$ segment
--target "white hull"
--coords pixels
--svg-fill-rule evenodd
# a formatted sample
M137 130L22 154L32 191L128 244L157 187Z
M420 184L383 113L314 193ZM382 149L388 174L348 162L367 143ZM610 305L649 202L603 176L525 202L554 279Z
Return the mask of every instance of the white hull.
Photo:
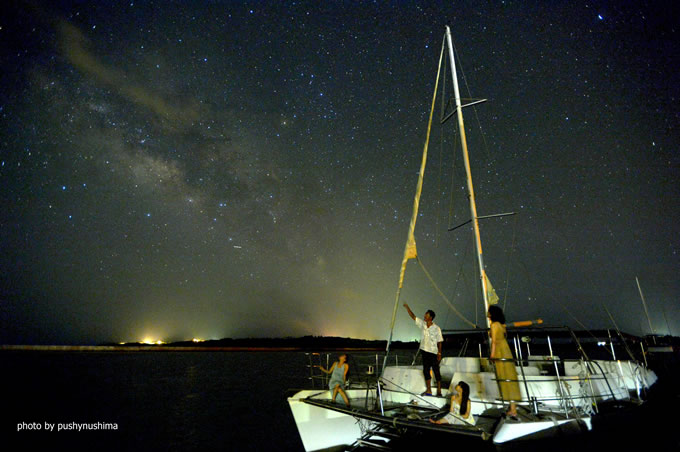
M353 444L362 434L360 426L355 418L346 414L304 403L301 399L319 394L320 390L304 390L287 399L306 452L317 451ZM329 391L325 391L325 398L330 400ZM341 397L338 395L338 402L342 404ZM352 391L350 391L349 397L352 397Z
M302 399L320 394L318 390L304 390L287 399L295 420L304 447L307 452L317 451L342 450L356 443L365 432L366 427L380 423L359 420L352 415L305 403ZM548 437L560 434L576 433L585 430L590 430L592 426L590 417L584 417L579 420L573 419L558 419L529 422L511 422L501 421L493 436L493 443L500 444L541 436ZM442 407L446 402L445 398L414 396L407 393L386 390L382 392L384 401L388 403L413 401L417 404L434 404ZM348 391L348 396L364 397L365 389ZM473 410L473 415L481 414L483 404L475 403ZM329 400L328 396L324 394L314 399ZM365 422L363 432L360 422ZM339 407L344 407L343 403L339 401ZM390 425L389 420L383 424Z
M509 443L513 441L526 440L538 437L550 437L572 433L579 433L585 430L592 430L591 417L585 417L578 420L574 419L562 420L551 420L527 422L508 422L502 420L493 437L493 443L498 444Z
M613 361L597 360L590 378L586 379L587 374L583 362L579 360L564 360L564 372L559 372L559 380L556 372L552 375L546 375L544 362L530 364L521 368L516 366L517 373L520 380L524 377L526 384L520 381L520 391L524 400L529 400L533 397L543 404L549 406L559 406L561 397L593 396L602 401L611 399L626 400L630 398L630 394L644 388L649 388L656 382L657 378L654 372L631 361ZM478 402L498 402L500 398L494 372L485 370L488 366L488 360L477 358L452 358L443 358L440 366L442 378L450 381L455 385L459 381L464 381L470 385L470 398ZM385 389L415 393L421 393L425 385L421 366L391 366L386 368L384 375ZM481 411L491 406L482 406Z
M538 420L509 421L502 419L493 433L493 443L500 444L521 440L580 432L592 428L591 416L596 408L591 401L630 400L640 388L649 388L656 380L656 374L633 362L623 361L597 361L595 373L586 378L583 361L566 360L561 375L545 375L545 361L532 363L528 366L516 369L521 380L523 375L525 380L519 383L523 401L535 400L541 414ZM330 401L330 391L316 390L302 390L288 399L305 451L316 451L347 447L355 443L371 424L376 425L382 423L365 420L360 421L358 414L366 411L364 406L352 406L358 416L303 402L304 398L311 397L318 401ZM488 365L487 359L471 358L445 358L441 364L442 375L454 385L459 381L465 381L470 387L471 409L472 415L478 417L487 410L500 407L500 396L493 372L483 371ZM421 366L387 366L383 376L382 401L387 404L403 404L441 408L447 403L448 388L443 388L443 398L416 395L423 391L425 384ZM350 400L377 399L376 389L364 389L347 390ZM565 417L565 397L571 412L575 408L582 415ZM519 403L530 411L534 408L532 402ZM337 408L345 408L343 400L338 396ZM391 419L386 417L383 423L389 425Z

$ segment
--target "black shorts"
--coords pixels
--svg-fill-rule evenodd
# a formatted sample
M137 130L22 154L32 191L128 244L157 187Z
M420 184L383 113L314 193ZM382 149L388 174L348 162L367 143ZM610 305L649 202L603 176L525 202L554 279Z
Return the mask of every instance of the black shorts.
M437 354L426 352L421 350L422 354L423 370L424 377L426 381L431 379L430 372L430 367L433 370L435 378L437 382L441 381L441 378L439 366L439 362L437 358Z

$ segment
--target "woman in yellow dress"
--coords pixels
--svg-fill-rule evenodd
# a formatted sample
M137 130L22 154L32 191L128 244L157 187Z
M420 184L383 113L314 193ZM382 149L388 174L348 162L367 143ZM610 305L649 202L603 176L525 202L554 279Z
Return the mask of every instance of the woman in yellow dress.
M501 308L496 305L489 306L487 315L490 321L491 351L491 359L508 359L502 360L494 361L500 391L503 401L509 401L509 409L506 414L511 417L517 417L516 402L521 399L521 395L518 380L514 359L506 338L506 332L505 317Z

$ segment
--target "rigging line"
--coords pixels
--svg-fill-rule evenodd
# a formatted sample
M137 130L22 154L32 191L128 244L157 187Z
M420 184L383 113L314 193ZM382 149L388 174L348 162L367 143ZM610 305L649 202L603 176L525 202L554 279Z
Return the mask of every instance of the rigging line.
M479 272L479 267L475 265L474 268L474 280L471 284L467 278L466 281L470 286L474 294L474 298L473 305L475 312L475 323L479 324L479 319L478 312L480 287L477 287L477 282L481 282L481 278ZM471 237L471 245L470 247L474 249L475 245L474 238L475 240L474 231ZM486 312L483 317L486 318ZM483 290L483 287L480 288Z
M483 303L479 303L479 299L480 291L478 290L474 290L475 295L475 299L474 301L476 317L475 318L475 322L478 322L478 306ZM481 284L481 278L478 267L476 265L475 268L475 280L480 282ZM483 318L487 317L486 316L486 312L483 313ZM476 283L472 284L473 290L475 287ZM484 290L483 285L480 289ZM482 300L484 296L482 293Z
M445 58L443 64L444 66L443 71L444 77L442 82L441 109L439 121L441 126L441 121L445 114L450 101L447 101L446 94L446 83L448 64L448 62ZM442 129L443 131L443 126Z
M470 248L471 247L466 245L464 248L464 254L460 264L456 278L454 282L453 292L451 293L456 294L459 281L460 281L462 274L463 267L465 264L467 260L467 255ZM447 311L447 315L445 323L448 323L448 313Z
M610 312L604 304L605 303L601 303L603 308L604 308L612 322L618 335L621 340L624 347L629 356L632 360L636 361L636 359L633 355L632 351L629 348L624 338L623 337L619 328Z
M435 289L444 300L459 318L461 319L469 325L474 328L476 328L476 325L463 316L453 305L440 289L424 265L419 257L416 257L416 259L425 274L428 278Z
M582 328L587 332L594 338L596 339L598 338L594 335L593 335L591 331L581 322L567 309L562 304L558 302L558 305ZM611 353L610 350L609 353Z
M492 159L481 123L479 119L476 107L473 105L472 107L475 114L476 119L478 127L480 131L484 145L484 149L487 155L489 163ZM468 93L468 97L472 98L471 92L464 72L462 63L459 63L460 71ZM458 54L455 44L452 39L453 49L459 62L461 62L460 56Z
M506 309L506 303L508 295L509 284L510 272L511 264L510 266L510 261L514 252L515 240L516 236L517 224L517 217L515 217L513 227L513 235L511 247L510 251L508 254L506 281L505 292L503 302L503 311L507 310Z
M589 272L584 272L583 276L594 290L600 299L606 299L610 297L602 295L602 284L597 285L591 277ZM564 231L565 228L556 227L552 229L563 239L565 243L572 243L575 241L569 239ZM560 226L569 226L556 215L552 215L550 218ZM550 204L547 199L547 195L543 191L539 191L540 197L547 209ZM585 255L577 255L585 264ZM591 336L595 337L592 333ZM590 332L586 328L586 331Z
M456 177L456 158L459 140L456 138L457 134L457 128L452 128L453 140L452 155L450 195L447 230L450 230L453 219L454 203L454 188ZM451 103L451 100L446 101L445 92L444 90L442 98L442 114L439 122L443 121L446 110ZM448 61L445 61L445 72L447 67ZM444 81L444 87L446 86Z
M547 292L548 296L578 324L578 325L594 339L598 340L598 338L580 321L554 296L549 288L541 283L534 280L527 269L525 264L518 259L518 262L524 271L526 276L530 283L542 286L543 288L548 289ZM612 352L606 348L606 350L609 354L613 356Z
M410 391L406 388L399 385L393 381L391 380L386 380L381 377L380 378L380 383L393 385L401 390L401 391L419 399L420 400L436 408L440 408L440 407L426 399L422 397L418 394Z
M440 144L439 163L437 183L437 204L435 226L435 245L439 243L440 228L439 225L440 221L441 205L442 192L441 187L441 182L443 167L444 132L444 127L440 126ZM447 63L445 58L444 61L444 67L443 72L445 75L442 84L441 107L441 116L443 116L445 107L446 79L446 73Z
M447 229L450 230L453 218L454 198L454 189L456 166L455 164L456 162L457 147L458 141L456 138L456 132L454 128L453 135L454 133L453 142L452 156L451 173L450 198L449 205L449 212L448 225Z
M479 282L478 271L478 267L474 265L474 277L472 282L466 274L462 276L464 283L469 291L474 294L473 304L473 308L475 312L475 323L479 326L479 317L478 313L479 301L479 291L476 286L478 280ZM475 247L474 240L474 235L470 235L470 240L468 245L465 249L465 257L472 248L473 251Z
M665 322L667 326L668 333L667 334L672 336L673 335L670 328L667 318L666 314L666 310L665 306L662 306L662 311Z
M594 339L599 340L585 325L581 322L563 305L557 301L554 297L553 299L577 324ZM605 349L606 352L613 357L612 351L606 348Z
M477 110L476 106L472 106L475 116L480 132L484 145L484 149L487 155L488 161L490 164L493 160L488 144L486 140L486 135L482 127L481 121L480 121Z
M608 298L602 294L601 285L597 285L591 277L589 273L585 272L583 275L590 285L596 292L599 296L599 300ZM565 242L569 243L567 236L561 228L556 228L557 233L565 240ZM558 224L566 224L557 219ZM590 331L586 329L591 335L595 338L595 337ZM613 353L608 350L611 355L613 358Z

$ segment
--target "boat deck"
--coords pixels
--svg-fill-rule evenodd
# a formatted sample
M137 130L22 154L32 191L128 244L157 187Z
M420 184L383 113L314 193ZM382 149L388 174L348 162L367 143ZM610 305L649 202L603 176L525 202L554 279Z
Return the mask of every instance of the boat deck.
M500 419L500 412L480 415L476 426L444 424L432 424L429 419L438 419L446 414L447 410L442 410L430 407L426 407L405 403L393 403L383 402L382 413L379 407L374 407L375 398L354 398L350 399L350 407L343 402L332 402L328 400L319 400L312 398L303 399L305 403L343 413L351 416L394 428L424 430L435 431L445 433L453 433L486 439L491 435L495 426Z

